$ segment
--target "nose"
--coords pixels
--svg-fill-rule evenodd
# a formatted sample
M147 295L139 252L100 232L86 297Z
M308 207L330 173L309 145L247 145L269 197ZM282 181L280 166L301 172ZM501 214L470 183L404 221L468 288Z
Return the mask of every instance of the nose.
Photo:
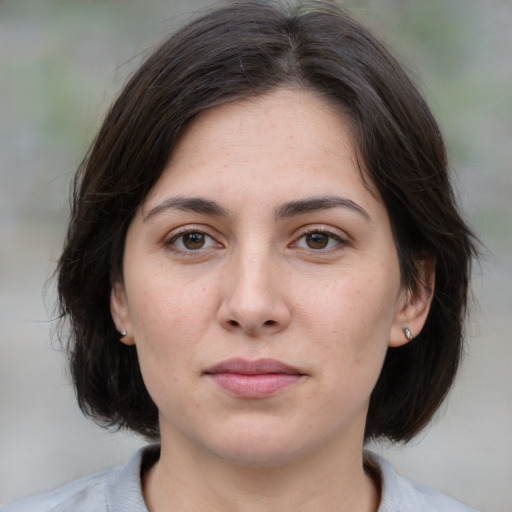
M226 267L221 286L223 293L222 299L218 312L218 320L222 327L233 332L242 332L252 337L272 335L282 331L288 327L291 317L291 310L285 296L282 276L279 267L269 252L259 251L258 254L241 254Z

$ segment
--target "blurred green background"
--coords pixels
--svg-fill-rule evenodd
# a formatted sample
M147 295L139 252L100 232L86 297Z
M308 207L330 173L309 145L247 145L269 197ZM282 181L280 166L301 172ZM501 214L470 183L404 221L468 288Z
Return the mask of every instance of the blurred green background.
M42 290L61 248L68 214L67 205L69 182L101 122L105 110L148 49L210 2L168 0L0 0L0 504L123 460L141 442L125 434L107 435L81 417L65 374L63 359L50 338L52 293L49 287L44 307ZM477 273L474 286L478 301L469 330L469 347L464 369L448 405L428 433L402 450L378 446L406 475L438 488L483 511L510 512L510 487L512 472L512 218L512 4L509 0L357 0L340 2L379 35L402 57L425 93L447 139L456 186L467 217L488 249Z

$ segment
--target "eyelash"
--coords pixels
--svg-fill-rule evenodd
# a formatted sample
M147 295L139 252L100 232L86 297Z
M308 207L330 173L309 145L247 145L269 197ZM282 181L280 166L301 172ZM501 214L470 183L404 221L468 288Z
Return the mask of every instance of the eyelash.
M314 229L309 229L301 233L301 234L290 246L299 248L305 250L313 251L315 253L319 253L331 251L335 251L339 246L343 246L347 245L347 241L343 239L340 235L330 230L323 228L312 228ZM337 243L332 247L320 248L314 249L310 247L298 247L299 242L309 236L315 235L317 234L324 235L328 237L328 244L333 240Z
M193 228L187 228L173 234L163 242L164 247L169 248L176 252L183 254L190 255L194 255L194 253L199 253L201 250L208 249L210 246L206 248L200 247L196 249L191 249L179 247L176 244L177 241L188 235L201 235L206 238L211 239L213 243L210 245L212 246L215 245L220 246L219 242L216 242L215 238L203 229Z
M173 234L164 241L163 245L177 253L189 256L197 255L214 246L221 247L221 245L206 231L202 229L190 227ZM335 251L347 245L347 241L332 231L324 228L314 228L302 232L299 237L289 245L289 247L311 252L317 254ZM176 243L181 239L188 235L201 235L205 240L202 246L195 249L183 247L179 247ZM326 247L321 247L315 248L304 246L300 246L300 242L308 237L308 236L321 235L328 237ZM207 239L211 240L208 246L204 247L204 243L208 243ZM334 245L329 247L332 241L336 242Z

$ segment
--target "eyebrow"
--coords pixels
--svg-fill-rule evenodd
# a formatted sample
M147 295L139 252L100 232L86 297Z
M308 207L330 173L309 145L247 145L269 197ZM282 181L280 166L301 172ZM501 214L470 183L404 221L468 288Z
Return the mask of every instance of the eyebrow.
M144 216L143 221L146 222L163 211L172 209L222 217L228 217L228 212L224 208L214 201L201 198L176 196L167 199L153 208Z
M327 196L323 197L315 197L292 201L285 203L277 208L274 213L276 219L282 219L319 211L337 208L346 208L360 215L367 221L371 222L371 217L362 207L350 199L337 196ZM167 199L150 210L143 218L143 222L146 222L157 215L167 210L173 209L201 214L211 215L219 217L228 217L229 213L226 209L213 200L196 197L190 197L176 196Z
M293 201L285 203L276 210L275 215L277 219L296 216L308 213L336 208L346 208L362 216L366 221L371 222L371 218L367 211L350 199L337 196L328 196L324 197L316 197Z

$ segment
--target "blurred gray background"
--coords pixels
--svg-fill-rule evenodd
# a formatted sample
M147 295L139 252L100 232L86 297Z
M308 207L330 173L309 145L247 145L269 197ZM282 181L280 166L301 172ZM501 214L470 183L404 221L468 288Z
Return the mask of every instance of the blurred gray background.
M104 0L0 0L0 504L4 504L27 494L42 491L79 476L125 461L143 441L124 433L106 433L80 415L67 377L64 358L52 336L52 286L42 293L61 249L68 214L67 203L69 182L114 95L149 48L207 4L194 0ZM425 92L447 138L458 189L467 217L489 250L476 274L474 289L479 303L473 307L466 360L454 391L428 431L405 448L373 447L390 458L399 471L418 481L437 488L483 511L512 512L512 235L512 2L508 0L357 0L344 2L354 15L378 32L406 61Z

